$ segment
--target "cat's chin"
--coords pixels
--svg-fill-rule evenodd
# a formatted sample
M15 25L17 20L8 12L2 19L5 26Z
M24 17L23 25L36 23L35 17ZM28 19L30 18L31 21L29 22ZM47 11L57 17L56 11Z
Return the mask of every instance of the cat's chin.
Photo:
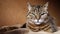
M36 25L40 25L42 23L35 23Z

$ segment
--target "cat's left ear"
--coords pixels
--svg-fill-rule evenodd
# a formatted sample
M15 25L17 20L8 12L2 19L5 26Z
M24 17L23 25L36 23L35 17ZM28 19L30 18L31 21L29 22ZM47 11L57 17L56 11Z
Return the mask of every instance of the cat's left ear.
M48 1L47 3L43 5L43 7L46 11L48 8Z
M30 9L32 8L30 3L28 1L27 4L28 10L32 10Z

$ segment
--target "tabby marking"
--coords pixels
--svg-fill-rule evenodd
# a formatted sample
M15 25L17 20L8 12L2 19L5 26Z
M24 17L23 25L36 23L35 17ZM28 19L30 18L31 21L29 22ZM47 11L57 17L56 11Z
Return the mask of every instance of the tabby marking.
M53 32L57 31L57 28L55 27L55 23L54 23L52 18L54 18L50 16L47 10L48 8L47 9L48 5L48 2L42 6L40 5L32 5L28 3L28 7L27 18L27 28L33 31L33 32L37 32L42 30L45 31Z

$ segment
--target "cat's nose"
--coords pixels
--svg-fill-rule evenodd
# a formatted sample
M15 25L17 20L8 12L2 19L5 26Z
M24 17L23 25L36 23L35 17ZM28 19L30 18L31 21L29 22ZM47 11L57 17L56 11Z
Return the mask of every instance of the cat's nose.
M37 20L41 19L39 18L41 17L37 16Z
M39 12L36 16L37 21L40 17Z
M36 21L39 22L39 19Z
M38 27L40 24L39 20L38 19L37 22L35 23Z

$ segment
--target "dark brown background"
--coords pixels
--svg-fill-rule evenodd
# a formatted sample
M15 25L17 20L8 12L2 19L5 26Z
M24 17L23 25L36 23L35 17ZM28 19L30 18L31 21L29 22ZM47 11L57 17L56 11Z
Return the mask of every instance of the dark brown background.
M48 10L51 15L52 16L56 18L56 22L59 27L60 23L60 6L59 2L60 4L59 0L4 0L0 0L0 26L8 25L21 24L21 25L26 22L26 18L27 8L27 3L28 1L32 4L36 4L34 5L39 4L41 4L42 5L46 3L48 1L49 3Z

